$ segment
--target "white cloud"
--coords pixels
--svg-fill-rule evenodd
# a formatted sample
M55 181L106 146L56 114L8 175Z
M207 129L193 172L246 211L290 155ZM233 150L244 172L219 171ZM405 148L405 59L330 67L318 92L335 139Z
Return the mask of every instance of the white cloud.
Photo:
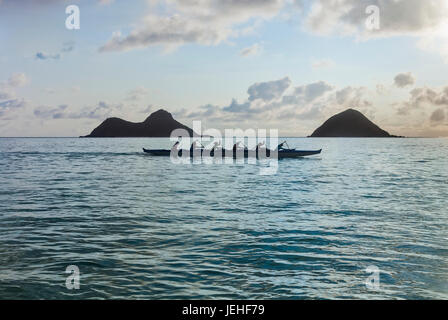
M13 73L9 78L7 84L11 87L17 88L18 87L22 87L28 83L29 81L25 73Z
M245 57L247 57L259 54L260 53L262 48L261 45L256 43L251 46L245 48L240 51L240 56Z
M12 111L18 109L24 108L26 105L27 104L25 100L23 99L12 99L8 100L0 101L0 117L2 117Z
M0 88L0 101L14 98L15 94L10 88L4 87L6 88Z
M37 108L34 110L34 114L36 117L43 118L51 118L55 119L64 118L64 111L69 107L66 105L61 105L55 108L41 107Z
M291 85L291 81L289 77L285 77L285 78L278 80L266 82L256 83L249 87L248 91L249 97L249 101L254 101L252 100L260 99L264 101L270 101L281 96L289 87Z
M390 92L390 88L385 86L386 85L381 84L377 84L376 87L376 91L378 95L385 95L389 93Z
M217 45L251 33L265 21L275 17L290 16L302 20L307 30L315 34L326 35L347 35L366 40L377 37L404 36L419 36L418 46L427 51L434 51L444 56L448 63L448 0L372 0L368 1L350 0L148 0L150 7L147 15L137 23L137 27L123 36L120 32L114 32L110 40L99 48L99 52L123 51L152 46L162 46L167 53L185 44L192 43L209 46ZM365 26L370 14L366 12L367 7L372 5L379 7L379 30L371 30ZM259 48L254 46L241 50L240 55L245 56L258 52ZM313 68L331 67L332 61L314 61ZM296 15L299 11L301 18Z
M444 63L448 63L448 22L438 30L430 34L428 34L418 40L417 45L418 48L423 51L440 55L444 61Z
M354 36L358 39L367 40L371 38L399 36L412 36L418 38L416 45L422 50L439 54L448 62L448 1L444 0L372 0L368 1L352 0L308 0L311 9L304 15L306 28L313 33L323 35L333 35ZM376 5L379 9L379 29L367 28L366 22L372 14L366 12L367 6Z
M145 107L139 111L140 113L149 114L153 112L154 110L155 112L154 107L153 105L149 105Z
M7 80L0 83L0 116L3 117L6 113L15 109L22 108L26 106L26 101L23 99L16 98L16 94L15 89L25 86L29 81L28 77L23 73L12 73Z
M260 20L269 19L277 15L285 3L283 0L165 0L166 11L170 14L162 15L155 15L153 10L145 17L138 27L125 36L116 32L112 38L100 48L100 52L111 51L121 51L157 45L170 49L188 43L197 43L203 45L216 45L232 37L237 37L242 35ZM150 1L150 3L157 3L160 1Z
M143 87L137 87L137 88L132 90L128 92L126 99L127 100L134 101L138 101L142 99L149 94L149 90Z
M57 107L46 107L42 106L35 109L33 114L37 117L45 119L94 119L103 120L110 116L114 112L122 108L122 104L111 104L101 101L93 107L88 106L83 108L79 110L73 110L68 106L64 104Z
M0 102L0 109L11 109L20 108L24 107L26 103L25 100L21 99L11 99L13 100L8 100Z
M434 88L423 87L421 88L416 88L410 91L410 98L406 101L398 104L397 114L401 115L409 115L413 110L422 109L429 107L448 107L448 87L440 89Z
M324 81L320 81L299 86L291 87L292 80L288 77L272 81L257 83L249 87L247 100L239 102L235 99L227 106L220 107L213 105L208 105L200 107L193 112L189 112L185 109L175 115L187 119L213 119L220 123L233 122L238 123L242 121L254 121L257 119L264 121L281 120L290 119L289 123L295 119L305 120L306 121L320 119L329 114L353 107L364 109L371 106L371 103L366 100L367 91L364 87L357 88L353 87L349 87L338 90L333 86Z
M312 101L321 96L326 92L334 89L334 87L323 81L318 81L320 82L317 82L301 86L295 88L295 96L300 98L300 101L303 101L307 103Z
M440 109L435 110L432 114L430 118L431 122L443 122L441 121L445 120L445 113L444 109L438 108Z
M399 88L404 88L404 87L413 85L415 82L415 78L410 72L408 73L401 73L397 75L394 79L394 81L395 85Z
M411 35L420 34L426 31L431 31L438 27L445 21L448 16L448 6L445 0L374 0L368 2L356 0L314 0L312 4L310 12L307 17L307 25L312 31L325 34L331 34L335 33L344 34L359 34L365 37L378 36L401 35ZM380 29L372 31L367 29L365 23L369 16L366 12L366 8L371 5L376 5L380 10Z

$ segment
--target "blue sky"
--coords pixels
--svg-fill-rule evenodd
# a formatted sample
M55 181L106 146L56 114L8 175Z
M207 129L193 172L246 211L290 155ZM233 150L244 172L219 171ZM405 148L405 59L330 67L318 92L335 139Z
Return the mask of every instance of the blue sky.
M142 121L152 112L162 107L173 113L177 119L188 125L194 120L203 120L207 127L226 128L279 128L281 135L307 136L328 117L347 108L357 108L391 133L416 136L447 136L448 94L446 76L448 69L448 29L445 25L448 17L447 1L437 0L425 1L341 0L336 7L332 0L230 0L66 1L0 0L0 136L75 136L87 134L107 117L118 116L131 121ZM80 30L69 30L65 28L66 8L71 3L80 8ZM365 7L376 4L381 21L379 30L367 30Z

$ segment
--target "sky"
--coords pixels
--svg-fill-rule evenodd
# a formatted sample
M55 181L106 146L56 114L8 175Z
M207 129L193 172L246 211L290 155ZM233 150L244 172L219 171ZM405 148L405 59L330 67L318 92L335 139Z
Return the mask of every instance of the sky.
M358 109L390 134L425 137L448 137L448 0L130 0L59 0L0 0L0 136L57 137L87 135L107 117L117 117L136 122L144 121L151 113L162 108L172 113L177 120L191 127L193 120L201 120L203 129L278 129L282 136L308 136L329 117L348 108ZM75 4L79 9L79 29L68 29L66 7Z

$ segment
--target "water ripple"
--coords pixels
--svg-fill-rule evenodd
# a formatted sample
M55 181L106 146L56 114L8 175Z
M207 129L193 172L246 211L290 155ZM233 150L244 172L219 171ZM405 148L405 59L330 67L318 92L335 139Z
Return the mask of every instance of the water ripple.
M0 139L0 298L29 299L201 299L205 298L276 299L325 299L350 298L405 299L448 298L448 218L446 214L448 187L448 142L443 139L290 139L290 144L303 148L324 148L324 154L314 159L280 161L277 175L260 177L258 164L231 163L223 166L213 162L174 165L168 159L148 157L140 153L141 147L166 148L170 141L163 139ZM67 265L77 265L81 273L81 290L68 290L65 286ZM380 287L377 291L366 288L366 268L372 265L380 269Z

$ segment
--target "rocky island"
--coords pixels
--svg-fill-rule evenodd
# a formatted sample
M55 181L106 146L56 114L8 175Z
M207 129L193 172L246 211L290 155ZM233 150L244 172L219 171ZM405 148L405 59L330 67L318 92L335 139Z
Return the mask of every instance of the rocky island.
M162 109L151 114L145 121L138 123L131 122L118 118L109 118L104 121L88 135L84 137L170 137L172 132L177 129L185 129L190 137L198 135L190 128L177 121L173 118L172 114ZM359 111L352 109L348 110L333 116L317 129L313 133L310 137L397 137L380 128L366 117Z
M383 130L358 111L353 109L349 109L341 113L335 115L327 120L324 124L314 131L310 137L398 137L389 134L387 131Z
M131 122L118 118L108 118L96 128L90 134L84 137L170 137L173 130L178 129L183 129L187 131L191 137L193 134L193 130L177 121L173 117L170 113L162 109L160 109L149 116L144 122L138 123Z

